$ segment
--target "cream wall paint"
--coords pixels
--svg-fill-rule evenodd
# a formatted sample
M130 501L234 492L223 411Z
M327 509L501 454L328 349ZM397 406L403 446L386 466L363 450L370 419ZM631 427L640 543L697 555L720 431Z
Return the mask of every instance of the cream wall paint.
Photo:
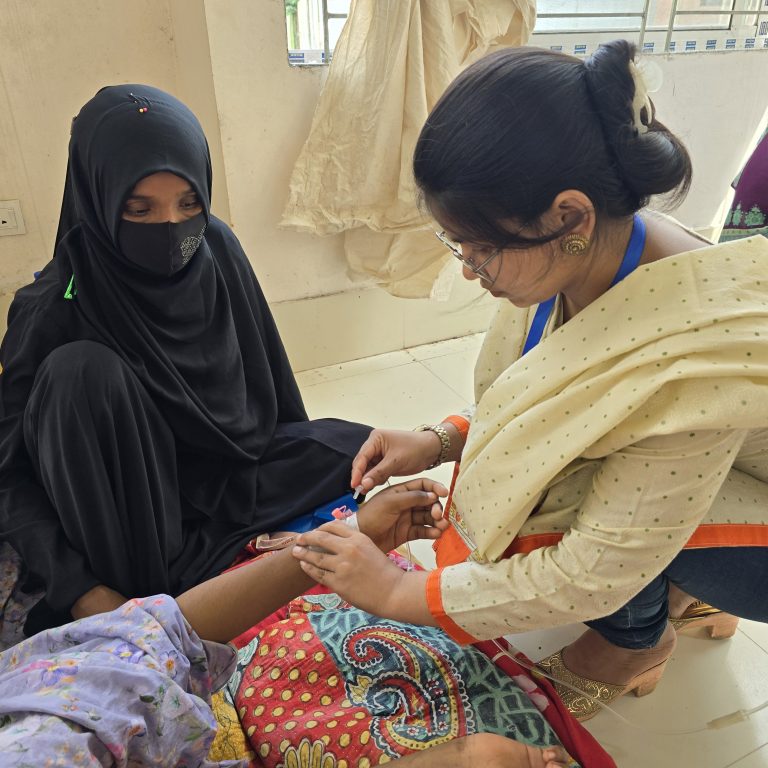
M251 260L270 301L280 302L343 292L354 286L347 276L341 236L321 238L278 228L293 163L307 134L316 102L326 74L325 68L298 68L289 66L287 57L283 0L261 0L257 2L233 2L229 0L205 0L205 6L215 88L221 126L221 134L232 224Z
M221 134L205 15L205 7L202 0L168 0L172 24L172 42L174 54L175 80L175 95L191 108L204 127L211 153L213 181L212 210L220 219L230 222L230 207L222 147Z
M294 369L301 370L484 330L494 308L486 301L461 310L478 295L476 286L457 280L449 302L411 301L391 297L365 280L357 281L348 277L341 236L318 237L278 228L287 193L288 181L294 161L308 133L312 115L327 72L326 68L296 68L288 65L285 37L283 0L261 0L257 3L226 0L205 0L204 4L232 227L242 242L270 302Z
M688 197L673 215L688 225L705 233L714 227L718 232L728 208L723 210L724 201L730 202L730 185L742 166L756 138L755 132L768 111L768 50L742 52L711 52L654 56L664 73L664 82L660 91L652 95L660 119L684 141L692 157L694 172L693 183Z
M0 199L20 199L28 234L0 238L0 292L10 291L32 280L32 274L50 259L60 209L71 117L101 86L118 82L147 82L172 91L175 86L175 57L167 2L152 0L132 0L131 4L106 0L75 2L68 0L3 0L0 15Z
M150 83L175 93L197 113L209 138L215 179L212 210L228 221L229 207L203 0L140 0L126 4L107 0L80 3L82 13L71 12L79 5L65 0L3 0L0 32L0 199L21 199L28 235L0 238L0 291L12 290L30 279L32 272L49 259L58 218L64 176L70 120L82 104L104 85L120 82Z

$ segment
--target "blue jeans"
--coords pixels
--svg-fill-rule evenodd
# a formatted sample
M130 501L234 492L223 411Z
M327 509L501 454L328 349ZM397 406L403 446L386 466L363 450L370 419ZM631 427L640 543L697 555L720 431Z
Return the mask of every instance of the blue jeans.
M668 616L668 590L670 582L692 596L724 611L740 617L768 623L768 547L728 547L682 550L664 571L614 614L586 623L614 645L627 648L647 648L655 646L665 629Z

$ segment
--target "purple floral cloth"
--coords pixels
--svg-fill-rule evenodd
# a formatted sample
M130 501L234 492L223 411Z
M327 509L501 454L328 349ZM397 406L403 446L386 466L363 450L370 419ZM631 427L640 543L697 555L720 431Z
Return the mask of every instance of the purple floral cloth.
M721 234L720 242L763 234L768 238L768 129L748 160L740 175L734 183L735 195Z
M3 766L18 768L31 765L102 766L246 766L244 761L210 762L207 757L217 727L210 705L210 694L224 685L235 669L236 655L232 647L201 640L187 624L174 600L166 595L131 600L119 609L40 633L0 654L0 751Z

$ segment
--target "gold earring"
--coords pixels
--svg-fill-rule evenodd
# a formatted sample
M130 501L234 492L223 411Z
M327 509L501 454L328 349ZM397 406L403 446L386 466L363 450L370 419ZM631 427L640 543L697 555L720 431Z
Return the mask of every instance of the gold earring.
M570 255L579 255L585 252L589 244L589 239L585 236L580 234L572 233L562 238L560 242L560 247L562 251Z

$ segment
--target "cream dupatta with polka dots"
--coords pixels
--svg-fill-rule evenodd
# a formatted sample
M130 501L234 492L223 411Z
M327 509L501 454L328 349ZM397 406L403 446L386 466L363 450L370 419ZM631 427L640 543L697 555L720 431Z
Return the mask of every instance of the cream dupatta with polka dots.
M508 303L501 306L487 335L476 369L477 405L453 495L452 522L470 550L472 560L483 562L498 560L540 504L545 492L579 469L644 438L700 430L768 427L768 239L755 237L670 257L640 268L542 341L523 358L519 358L533 310L521 310Z

